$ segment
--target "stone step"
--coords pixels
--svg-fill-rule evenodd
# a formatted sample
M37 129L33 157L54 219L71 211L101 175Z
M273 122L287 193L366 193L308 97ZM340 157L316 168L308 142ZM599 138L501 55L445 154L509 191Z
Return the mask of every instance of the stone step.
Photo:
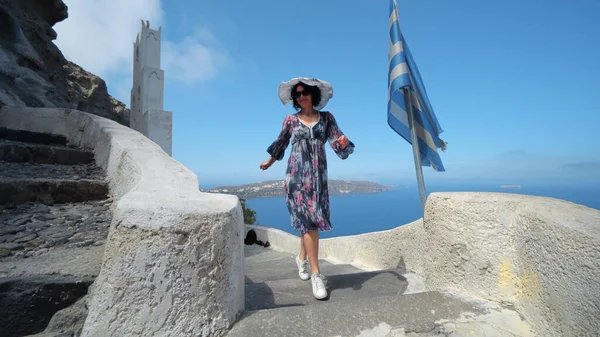
M63 277L55 276L42 276L38 277L14 278L0 278L0 314L0 327L2 327L2 336L22 336L40 332L44 330L52 317L56 312L69 306L87 293L89 285L94 281L90 278Z
M28 258L29 263L32 257L45 253L51 249L55 249L59 247L74 248L96 246L102 246L107 238L112 216L110 211L111 199L99 201L90 201L78 203L59 204L49 206L42 204L28 203L16 205L0 205L0 262L13 258ZM0 278L5 270L0 264ZM15 264L19 261L15 259Z
M366 298L382 296L395 296L404 293L409 285L403 274L405 271L398 269L381 271L352 273L326 276L326 286L329 295L326 300L333 302L344 300L360 301ZM246 310L251 311L292 306L306 306L319 304L313 297L311 281L303 281L296 276L292 279L271 280L258 283L249 283L245 285ZM326 268L321 270L325 274Z
M29 202L37 202L46 204L67 203L107 199L109 191L107 182L103 180L84 179L80 180L58 179L7 179L0 179L0 204L19 204Z
M295 255L288 253L277 251L270 248L266 248L256 245L245 245L245 267L246 283L261 283L267 281L272 281L290 279L299 279L297 267L295 261ZM333 264L324 260L319 260L319 266L323 275L327 276L334 275L356 273L363 271L349 264Z
M27 180L32 178L41 179L58 179L77 180L81 179L104 180L105 174L100 167L98 167L92 162L84 164L74 165L41 164L33 163L13 163L0 161L0 180L5 179L18 179Z
M404 332L409 333L430 333L439 327L439 320L459 320L462 314L470 313L474 315L482 315L486 310L480 303L463 299L452 295L438 292L425 292L416 294L402 295L372 296L340 298L336 301L314 301L313 305L291 306L268 310L263 310L248 312L233 326L227 336L231 337L254 336L272 337L287 336L358 336L362 332L370 330L383 323L390 325L398 333L393 335L383 334L383 336L404 336Z
M43 144L48 145L67 145L67 140L64 136L32 132L28 131L7 129L8 128L0 127L0 139L31 143Z
M293 258L295 255L278 251L271 248L266 248L261 246L255 245L244 245L244 249L245 259L246 264L250 264L259 261L265 261L278 260L284 258Z
M245 267L246 283L261 283L266 281L291 280L299 279L297 265L296 267L295 257L288 257L275 260L260 261L249 263L246 261ZM361 270L351 265L345 264L332 264L323 260L319 260L319 267L323 275L327 276L360 272Z
M94 152L65 147L31 144L9 141L0 141L0 161L19 163L34 163L47 164L74 165L93 162L94 158Z

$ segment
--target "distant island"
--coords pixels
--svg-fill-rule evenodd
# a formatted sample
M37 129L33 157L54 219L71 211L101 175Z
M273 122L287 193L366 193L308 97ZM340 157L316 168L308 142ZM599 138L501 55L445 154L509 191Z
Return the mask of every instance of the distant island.
M275 197L284 196L284 180L274 180L237 186L222 186L207 190L203 190L203 192L232 194L244 199L268 197ZM375 182L365 181L333 180L329 180L329 194L345 194L368 193L374 193L385 192L396 187L392 185L383 185Z
M505 189L520 189L521 187L521 185L501 185L500 188Z

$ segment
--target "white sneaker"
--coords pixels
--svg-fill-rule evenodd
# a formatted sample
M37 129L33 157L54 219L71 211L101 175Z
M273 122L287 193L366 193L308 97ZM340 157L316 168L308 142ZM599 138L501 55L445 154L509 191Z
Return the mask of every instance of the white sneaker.
M296 263L298 267L298 273L300 278L304 281L308 280L310 278L309 269L309 261L307 260L303 260L305 261L300 260L299 256L296 256Z
M325 285L323 281L323 277L324 276L319 273L314 273L311 277L313 294L316 299L323 299L327 297L327 291Z

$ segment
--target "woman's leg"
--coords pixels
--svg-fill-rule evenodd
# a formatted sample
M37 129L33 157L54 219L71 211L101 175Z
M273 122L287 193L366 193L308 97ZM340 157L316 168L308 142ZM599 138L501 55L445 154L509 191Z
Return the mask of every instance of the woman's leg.
M318 261L319 237L318 230L312 230L302 235L302 240L304 249L310 263L311 269L311 274L320 273Z
M310 279L309 268L309 263L307 259L307 253L304 244L303 234L300 234L301 241L300 239L301 246L299 255L295 258L298 269L298 274L300 278L301 279L305 281L309 279Z
M307 253L311 268L311 278L312 288L313 294L316 299L325 299L328 295L323 279L323 276L321 275L318 263L318 257L319 239L318 230L313 230L303 235L303 239L306 252Z
M301 232L300 237L301 241L299 257L301 261L302 260L303 261L307 259L307 254L304 243L304 236Z

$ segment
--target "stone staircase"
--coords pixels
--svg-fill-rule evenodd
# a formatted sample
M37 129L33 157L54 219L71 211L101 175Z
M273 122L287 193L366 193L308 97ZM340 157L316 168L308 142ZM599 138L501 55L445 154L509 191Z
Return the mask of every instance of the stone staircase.
M108 185L104 179L102 170L95 166L93 152L67 147L66 139L57 136L4 129L0 131L0 161L2 161L2 171L0 171L0 204L19 204L29 202L34 202L48 204L78 202L107 199L108 193Z
M84 321L87 312L81 299L98 273L111 219L109 189L102 170L95 165L93 151L68 146L65 137L0 128L0 312L1 336L22 336L45 331L44 336L73 336ZM76 308L68 307L80 299Z
M530 327L515 311L496 304L455 294L436 292L417 292L418 285L408 284L417 278L400 269L367 272L346 264L332 264L326 261L320 261L321 271L325 275L329 297L323 301L314 300L310 281L299 280L293 255L258 246L245 246L246 294L246 312L230 330L228 337L275 336L384 336L388 337L413 336L503 336L533 336Z

